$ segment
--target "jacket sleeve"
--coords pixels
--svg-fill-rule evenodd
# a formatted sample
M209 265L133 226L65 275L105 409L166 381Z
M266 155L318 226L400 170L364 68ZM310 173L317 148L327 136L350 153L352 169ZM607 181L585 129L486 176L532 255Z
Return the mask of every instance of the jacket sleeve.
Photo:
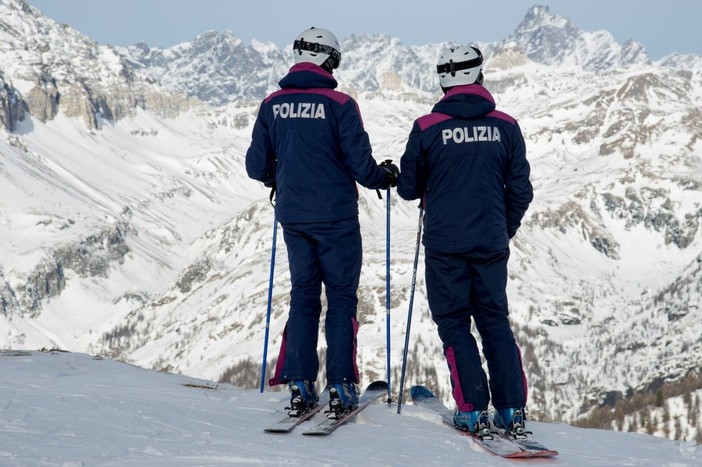
M418 123L415 121L409 136L405 151L400 160L400 173L397 184L397 192L404 200L414 200L422 197L426 190L426 162L423 156L423 152L421 142L421 131Z
M267 123L265 117L266 105L262 104L259 109L259 112L252 133L252 142L246 153L246 170L249 177L262 182L268 186L275 182L276 156L272 143Z
M530 166L526 156L526 151L525 142L522 134L519 125L515 123L514 137L511 146L511 154L510 161L505 179L505 193L507 225L509 238L513 238L521 224L521 221L530 204L533 199L533 188L529 179L530 175Z
M370 189L382 189L387 187L387 176L385 171L380 168L373 157L369 137L363 126L361 116L357 104L353 99L349 98L347 102L343 104L339 121L339 142L345 165L354 179L363 186Z

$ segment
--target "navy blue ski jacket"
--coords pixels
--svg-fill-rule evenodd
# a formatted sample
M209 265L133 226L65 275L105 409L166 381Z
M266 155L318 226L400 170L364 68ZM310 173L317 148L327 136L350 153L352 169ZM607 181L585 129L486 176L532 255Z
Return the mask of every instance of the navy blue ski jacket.
M454 87L434 106L431 113L415 120L401 162L401 170L397 187L399 195L406 200L422 198L425 214L425 227L423 243L427 248L448 253L461 253L497 251L508 247L510 238L514 236L533 197L533 189L529 179L530 167L526 157L525 142L517 121L505 113L495 110L495 102L491 94L481 85L473 84Z
M246 169L249 176L269 186L275 183L277 192L275 209L277 218L281 223L332 222L358 216L358 192L356 181L367 188L375 189L387 187L386 172L374 161L368 135L364 129L357 102L348 95L334 90L337 86L335 78L319 66L309 63L301 63L293 66L279 84L281 89L268 96L262 103L253 129L251 145L246 153Z

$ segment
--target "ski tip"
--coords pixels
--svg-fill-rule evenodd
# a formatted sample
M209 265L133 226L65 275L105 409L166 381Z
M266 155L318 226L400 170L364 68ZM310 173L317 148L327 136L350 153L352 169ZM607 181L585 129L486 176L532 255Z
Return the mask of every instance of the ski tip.
M424 399L435 398L433 392L424 386L418 385L414 385L410 390L410 394L413 401Z

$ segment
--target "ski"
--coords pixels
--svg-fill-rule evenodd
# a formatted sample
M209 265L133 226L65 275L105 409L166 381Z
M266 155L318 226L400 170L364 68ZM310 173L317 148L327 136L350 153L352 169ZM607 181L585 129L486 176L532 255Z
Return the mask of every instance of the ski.
M345 414L341 418L335 419L326 419L314 426L303 432L304 435L319 436L326 436L333 432L335 429L344 424L357 415L372 403L388 392L388 384L384 381L375 381L368 385L364 392L360 395L359 404L357 408Z
M491 438L477 436L467 431L462 431L455 426L453 420L453 412L434 396L434 394L427 388L423 386L413 386L411 389L411 397L415 405L428 408L441 415L442 422L451 427L460 434L469 438L491 453L507 458L552 457L558 455L557 451L550 450L534 440L529 438L523 439L516 439L500 433L493 432Z
M529 436L525 438L513 438L500 431L497 435L507 439L512 442L520 446L524 451L529 453L529 457L554 457L558 456L558 452L548 448L532 437L530 432L526 431Z
M313 417L316 413L328 406L329 399L329 395L326 390L320 397L317 405L313 408L299 416L294 417L288 415L269 426L263 429L265 432L276 433L287 433L293 430L297 426L303 422Z

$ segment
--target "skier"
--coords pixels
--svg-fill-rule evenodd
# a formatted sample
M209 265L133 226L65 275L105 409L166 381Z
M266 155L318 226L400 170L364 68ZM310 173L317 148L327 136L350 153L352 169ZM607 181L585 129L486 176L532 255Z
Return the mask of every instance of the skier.
M327 305L325 328L327 348L326 359L327 384L330 390L330 417L335 417L357 406L359 374L356 361L357 311L357 293L362 261L362 241L358 217L358 191L356 182L369 189L385 189L396 184L399 168L390 162L376 163L357 103L349 95L334 90L338 83L331 73L339 66L341 55L337 38L328 30L312 27L299 34L293 44L294 64L279 84L281 88L262 101L253 130L251 144L245 157L248 176L277 191L275 208L276 218L282 225L288 256L291 279L290 307L274 377L268 383L272 385L287 383L291 392L290 415L297 416L317 405L318 395L315 385L319 367L317 345L321 311L321 286L325 286Z
M506 292L509 240L514 236L533 197L524 139L516 119L495 109L495 100L483 85L483 58L479 49L469 46L457 46L444 51L439 58L437 71L444 96L433 108L431 113L415 120L401 162L397 189L400 196L408 200L421 198L425 211L425 230L424 237L427 295L432 318L436 323L450 372L453 397L458 407L453 420L459 428L480 434L489 433L487 411L491 396L496 409L495 424L509 432L523 434L526 386L521 359L508 319L508 304ZM471 330L471 317L480 335L490 377L489 384L481 365L480 353Z

